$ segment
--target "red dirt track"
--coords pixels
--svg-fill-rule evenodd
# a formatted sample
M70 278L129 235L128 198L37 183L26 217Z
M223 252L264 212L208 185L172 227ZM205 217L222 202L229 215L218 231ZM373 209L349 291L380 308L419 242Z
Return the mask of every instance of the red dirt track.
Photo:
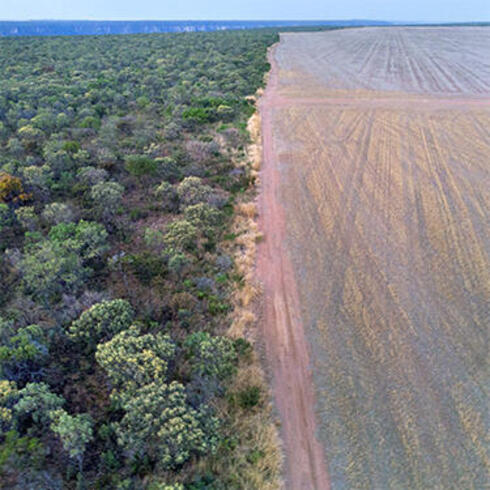
M280 43L270 51L271 74L259 107L262 122L263 162L260 178L259 223L265 237L258 250L257 274L264 287L263 335L286 457L285 470L286 487L295 490L351 488L373 489L486 488L490 465L488 453L488 328L490 320L490 192L490 28L394 28L347 29L322 33L282 34Z
M275 380L274 389L276 404L281 416L282 433L287 460L287 483L290 488L299 489L329 489L328 479L324 459L323 450L315 435L314 398L307 345L299 313L299 302L292 265L284 248L285 236L285 219L284 210L276 198L279 177L275 159L273 144L270 108L276 102L275 95L277 80L277 72L274 66L273 48L271 52L270 60L273 66L265 93L260 102L260 111L262 123L264 169L261 174L262 184L259 206L261 210L259 221L262 229L267 231L267 238L259 248L257 267L267 298L264 309L267 328L263 330L266 338L266 353Z

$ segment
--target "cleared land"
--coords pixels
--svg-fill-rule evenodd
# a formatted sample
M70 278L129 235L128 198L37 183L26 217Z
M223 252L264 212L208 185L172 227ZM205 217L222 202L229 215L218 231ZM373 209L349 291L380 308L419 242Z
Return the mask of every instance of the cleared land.
M258 272L264 283L266 298L264 330L288 459L287 469L289 488L372 488L485 488L488 471L487 361L490 302L489 222L490 88L490 28L385 28L285 35L271 57L273 71L262 105L265 162L262 176L261 223L267 237L259 252ZM313 438L315 417L320 443ZM308 387L312 373L314 393ZM323 455L328 473L321 469ZM311 405L316 396L315 414Z

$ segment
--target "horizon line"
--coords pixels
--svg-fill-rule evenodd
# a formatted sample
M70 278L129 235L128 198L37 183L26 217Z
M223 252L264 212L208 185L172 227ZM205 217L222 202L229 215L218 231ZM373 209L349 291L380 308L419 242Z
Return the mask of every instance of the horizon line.
M266 18L256 19L215 19L211 18L201 19L119 19L86 19L82 18L64 19L53 18L25 19L10 19L0 18L0 22L337 22L356 21L405 23L423 23L430 24L463 23L490 22L490 19L486 20L453 20L449 21L437 20L407 20L376 18L354 18L312 19L301 19L297 18L283 19L270 19Z

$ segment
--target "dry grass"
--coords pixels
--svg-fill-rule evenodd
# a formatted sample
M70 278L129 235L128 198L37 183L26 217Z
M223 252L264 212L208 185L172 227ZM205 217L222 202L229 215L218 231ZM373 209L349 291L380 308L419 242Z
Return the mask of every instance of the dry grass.
M222 474L232 475L234 487L246 490L274 490L282 487L282 453L277 425L272 412L270 391L259 359L255 352L246 361L242 361L232 384L229 388L229 393L238 393L251 386L260 387L261 401L258 407L248 410L233 408L225 401L219 408L221 415L231 422L230 434L237 438L238 447L228 456L219 455L213 462L213 469ZM255 278L255 266L257 243L262 237L256 222L257 208L253 201L255 188L253 185L235 206L235 214L231 230L237 237L232 244L227 246L234 258L236 271L242 278L242 285L234 291L232 301L233 307L231 326L226 334L233 338L246 338L253 346L257 339L257 317L254 311L261 289ZM260 125L260 117L256 112L250 119L247 126L252 141L247 149L248 169L256 186L258 182L257 176L262 156Z
M251 202L248 202L244 203L238 203L236 206L236 212L240 215L242 215L249 218L255 218L257 213L257 207L255 203Z
M255 179L255 185L259 185L258 178L258 173L260 169L262 160L262 153L261 130L260 132L261 124L260 116L258 112L255 112L250 118L247 125L247 129L250 135L252 143L248 146L247 151L248 160L250 161L251 169L250 174L253 179Z
M238 393L252 386L260 388L262 396L259 405L253 408L244 409L224 403L219 408L220 416L229 420L229 435L236 440L238 447L229 455L218 454L212 461L212 469L218 473L227 475L233 483L233 488L238 488L246 490L275 490L283 487L280 479L282 459L281 448L277 428L273 421L272 412L272 407L269 401L268 388L260 363L256 356L252 354L252 359L240 365L238 372L232 384L229 388L229 393Z

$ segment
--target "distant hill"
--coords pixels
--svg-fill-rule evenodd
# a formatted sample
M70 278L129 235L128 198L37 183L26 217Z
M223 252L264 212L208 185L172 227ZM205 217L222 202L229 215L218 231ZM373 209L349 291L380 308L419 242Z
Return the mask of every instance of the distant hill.
M146 33L179 32L213 31L217 30L263 28L268 27L300 27L323 26L355 26L392 25L393 23L382 21L364 20L318 21L192 21L67 21L0 21L0 37L11 36L50 36L83 35L130 34Z

